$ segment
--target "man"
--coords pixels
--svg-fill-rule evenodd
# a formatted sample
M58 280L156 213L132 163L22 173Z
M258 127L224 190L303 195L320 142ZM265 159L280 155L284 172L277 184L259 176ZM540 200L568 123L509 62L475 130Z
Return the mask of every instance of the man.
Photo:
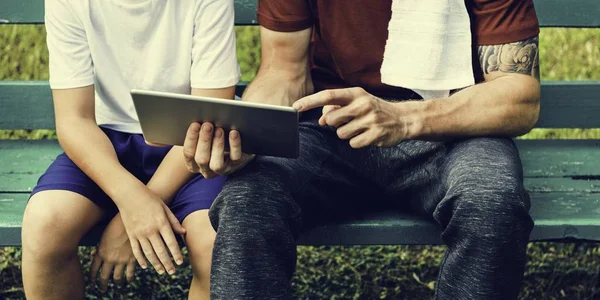
M242 169L253 157L236 155L237 159L224 160L221 151L210 153L211 143L219 150L223 141L211 141L213 128L209 123L191 126L184 152L189 168L209 176L233 173L208 213L217 232L211 275L211 296L216 299L288 299L292 296L290 285L296 262L296 238L302 229L326 222L349 218L367 211L405 209L433 217L442 229L442 239L449 249L441 264L436 299L516 299L526 260L526 246L533 224L529 212L529 198L523 186L522 168L517 150L511 138L529 131L538 120L540 91L538 64L538 24L532 0L467 1L476 58L480 58L474 73L478 83L440 99L421 100L410 90L382 84L380 72L391 13L391 1L261 0L258 9L262 51L260 71L243 96L242 100L292 106L302 112L300 127L300 156L297 160L258 156ZM232 146L232 152L242 150Z

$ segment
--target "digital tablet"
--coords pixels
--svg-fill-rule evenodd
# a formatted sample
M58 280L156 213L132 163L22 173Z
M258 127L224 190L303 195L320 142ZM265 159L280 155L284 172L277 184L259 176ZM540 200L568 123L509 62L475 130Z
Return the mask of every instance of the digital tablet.
M295 158L299 156L299 135L298 126L299 114L297 110L291 107L278 106L232 100L187 95L143 90L132 90L131 93L134 104L145 139L150 142L171 145L183 145L189 125L193 122L211 122L216 126L224 129L226 137L231 129L239 130L242 143L242 152L251 154ZM227 150L228 148L228 138L225 138Z

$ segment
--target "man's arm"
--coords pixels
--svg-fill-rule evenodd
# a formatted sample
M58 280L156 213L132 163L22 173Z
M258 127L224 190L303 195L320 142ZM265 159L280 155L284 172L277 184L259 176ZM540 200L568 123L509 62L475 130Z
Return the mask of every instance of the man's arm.
M507 44L484 46L479 46L479 57L484 74L485 82L464 89L454 94L447 99L442 99L411 103L407 109L417 111L415 126L408 130L408 138L417 139L443 139L464 136L499 135L510 136L516 136L526 133L534 126L538 119L540 102L539 59L538 36L521 41Z
M261 26L261 63L257 75L247 88L242 97L243 101L257 102L285 106L291 106L294 101L300 98L313 93L313 87L309 63L309 47L312 29L310 28L294 32L279 32L273 31Z
M293 104L300 112L323 106L323 115L319 121L321 125L337 127L337 134L342 139L348 139L352 147L358 148L370 145L387 146L395 145L405 139L444 140L460 137L475 136L517 136L527 132L536 124L539 113L540 84L538 78L538 48L537 37L514 43L492 46L482 46L480 52L482 63L485 68L485 82L459 91L448 98L420 101L387 102L372 95L360 88L327 90L301 99Z

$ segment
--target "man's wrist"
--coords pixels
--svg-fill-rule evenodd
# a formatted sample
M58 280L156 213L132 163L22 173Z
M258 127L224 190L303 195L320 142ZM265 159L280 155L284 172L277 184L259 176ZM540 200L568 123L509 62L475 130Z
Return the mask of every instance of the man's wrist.
M409 140L412 139L416 139L426 134L427 129L426 122L428 114L428 110L430 109L429 101L404 101L395 103L399 110L398 116L399 116L401 124L405 127L406 133L405 139Z

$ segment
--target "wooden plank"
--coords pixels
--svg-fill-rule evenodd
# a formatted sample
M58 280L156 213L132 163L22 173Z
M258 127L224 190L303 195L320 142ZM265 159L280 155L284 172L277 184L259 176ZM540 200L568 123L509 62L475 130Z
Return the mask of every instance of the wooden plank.
M18 192L27 193L34 187L39 177L62 151L56 140L24 141L16 141L0 140L0 192Z
M543 82L542 89L542 105L540 118L536 127L543 128L596 128L600 126L600 81L579 81L573 82L555 81ZM0 129L54 129L54 119L50 88L47 81L0 81ZM241 95L246 85L245 81L241 82L236 89L236 94Z
M596 0L533 0L538 17L540 25L544 27L600 27L600 1Z
M523 162L527 188L531 191L538 192L600 192L600 169L597 164L600 160L600 140L519 140L517 142ZM57 142L52 140L24 141L0 140L0 192L28 193L36 183L38 178L52 162L62 151ZM565 177L574 178L569 180L564 180Z
M440 233L440 228L433 220L404 213L386 212L371 215L349 222L318 227L307 231L302 234L298 241L300 245L386 245L409 244L441 244ZM530 237L531 241L575 239L600 241L600 194L594 193L533 193L531 212L535 225ZM20 230L22 215L28 198L28 194L0 194L0 246L15 245L20 245ZM103 225L100 225L83 239L82 245L94 245L97 241Z
M55 128L54 119L54 113L51 92L47 81L0 81L0 129L51 129Z
M0 24L40 24L44 23L44 0L2 0L0 3ZM256 0L235 0L235 19L236 25L251 25L256 24Z
M541 26L546 27L600 27L600 18L596 17L600 14L600 2L596 0L534 0L535 6L539 21ZM0 3L0 23L23 24L39 24L44 22L43 15L43 0L2 0ZM241 25L251 25L256 24L256 4L257 0L235 0L236 18L236 24Z
M541 128L591 128L600 127L600 93L600 81L575 81L569 82L565 81L543 82L541 93L541 108L539 120L536 127Z
M516 140L525 171L525 177L553 177L576 176L591 176L600 175L600 168L598 164L600 161L600 140Z

